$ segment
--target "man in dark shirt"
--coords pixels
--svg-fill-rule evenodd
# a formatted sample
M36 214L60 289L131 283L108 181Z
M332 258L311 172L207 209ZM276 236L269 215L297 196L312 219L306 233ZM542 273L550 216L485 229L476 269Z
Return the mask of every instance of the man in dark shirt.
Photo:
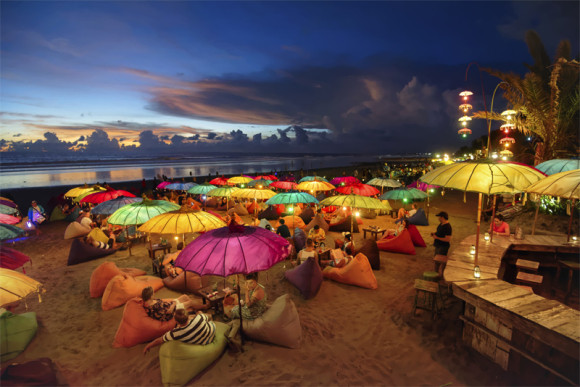
M443 277L443 272L447 262L447 256L450 245L450 242L452 234L452 228L448 221L448 216L447 212L442 211L435 215L439 218L439 224L435 233L431 233L431 235L434 239L435 254L434 259L435 267L435 271L438 272L441 277Z
M291 236L290 230L289 230L288 226L285 225L285 223L284 219L281 219L279 220L280 226L277 228L276 233L284 238L290 238Z

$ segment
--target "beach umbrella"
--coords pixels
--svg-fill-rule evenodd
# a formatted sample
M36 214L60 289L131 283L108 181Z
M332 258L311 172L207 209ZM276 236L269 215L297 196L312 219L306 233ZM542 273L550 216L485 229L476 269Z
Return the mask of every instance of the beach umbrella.
M163 200L154 200L144 199L140 202L133 203L122 207L113 213L110 217L107 222L113 225L127 226L134 225L140 225L152 218L169 211L179 210L180 206L174 203Z
M377 199L369 197L353 194L345 195L332 196L325 199L320 202L320 206L325 207L329 206L344 207L348 207L358 209L370 209L387 210L391 209ZM353 228L353 217L351 214L351 233Z
M14 201L4 199L0 199L0 204L10 207L15 208L19 207L13 202Z
M341 177L336 177L331 180L330 183L331 184L335 186L347 186L361 183L356 177L352 176L339 176Z
M158 215L150 219L137 229L142 232L161 234L184 234L206 232L218 228L227 226L225 222L216 216L204 211L199 211L191 210L183 207L178 210L171 211Z
M26 231L19 227L11 225L5 224L0 224L0 240L6 240L16 238L20 236L25 233L25 232Z
M81 195L89 193L92 193L105 190L106 189L102 187L97 185L89 186L85 184L84 186L76 187L71 189L64 194L65 197L72 198L76 198Z
M206 183L205 183L203 184L197 185L188 189L187 193L200 195L204 195L208 193L210 191L216 188L218 188L214 185Z
M259 200L268 199L276 195L276 193L269 189L261 189L243 188L245 189L240 189L232 192L231 196L237 198L243 198L248 199Z
M18 209L8 206L1 204L0 205L0 214L10 215L15 214L19 213Z
M24 274L10 269L0 268L0 306L1 306L15 302L25 298L30 294L37 293L39 298L39 303L41 300L40 293L43 291L41 283L29 277Z
M123 190L108 189L105 191L97 192L83 197L80 201L82 203L88 203L97 204L123 196L133 198L137 196L127 191Z
M552 175L561 172L569 171L573 170L580 169L580 159L555 159L549 160L541 163L534 167L548 175Z
M14 270L23 266L25 263L30 261L30 257L14 249L7 247L3 245L0 245L0 267L2 268Z
M105 201L97 205L91 209L91 214L96 215L108 215L112 214L116 211L124 206L129 204L141 202L144 199L137 197L131 197L119 196L117 198Z
M211 180L209 183L214 185L216 186L229 185L228 180L228 179L222 176L223 177L218 177Z
M228 184L233 185L244 184L248 183L253 180L253 178L245 176L237 176L230 178L227 180Z
M342 194L349 194L351 193L363 196L373 196L379 194L379 191L375 188L369 185L360 183L359 184L355 184L348 186L341 186L336 188L336 191Z
M179 182L175 182L177 183L172 183L165 186L165 189L171 190L186 191L195 186L197 186L197 184L192 182L185 183Z
M418 180L417 180L406 187L410 188L415 188L420 190L424 192L433 192L432 190L439 188L438 186L427 184Z
M274 181L279 179L276 176L272 175L260 175L255 177L254 176L254 180L261 180L259 179L266 180Z
M13 202L13 200L6 197L4 197L0 196L0 200L5 200Z
M267 201L266 202L267 205L292 204L302 203L307 204L312 203L319 204L318 200L313 196L307 193L295 191L287 191L289 192L279 193L274 196Z
M327 191L335 189L335 186L325 181L314 179L316 180L307 181L299 183L295 188L297 190L304 191L308 191L314 193L321 191Z
M556 173L528 186L525 191L533 194L554 196L563 198L572 201L568 232L568 242L569 240L572 221L576 200L580 199L580 169L579 169ZM538 204L536 211L532 232L534 235L539 208Z
M272 188L282 189L287 190L291 190L296 188L297 184L291 181L275 181L271 183L269 187Z
M20 223L21 219L18 218L14 216L5 214L0 214L0 224L4 224L13 225Z
M168 186L169 185L174 183L171 181L164 181L160 183L159 183L156 188L157 189L166 189L164 188Z
M428 198L428 194L415 188L399 188L386 192L380 196L380 199L391 200L399 200L404 202L416 200L423 200Z
M231 197L232 192L233 192L240 189L241 188L230 186L223 186L212 190L207 193L207 196L221 197L225 197L227 198ZM229 205L229 199L226 203L226 210L228 209Z
M478 160L451 164L437 168L423 175L419 180L428 184L435 185L445 188L457 189L466 192L478 192L478 198L476 250L474 262L474 272L478 265L478 257L482 199L483 194L491 195L507 193L512 194L522 192L529 186L545 177L543 173L535 169L522 164L484 160ZM492 219L495 214L495 195L494 202ZM493 238L493 229L490 238Z
M328 182L328 180L322 177L318 176L305 176L299 180L299 183L316 180L321 181Z
M391 179L385 178L373 178L366 183L369 185L392 188L397 188L401 186L402 185L399 181Z
M248 183L248 187L257 187L261 186L264 187L268 187L273 181L274 180L256 179Z

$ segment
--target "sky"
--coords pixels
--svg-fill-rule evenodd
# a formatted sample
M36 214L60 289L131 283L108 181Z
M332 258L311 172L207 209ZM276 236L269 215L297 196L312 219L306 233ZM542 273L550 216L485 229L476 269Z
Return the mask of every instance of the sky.
M525 63L533 63L523 37L530 28L538 33L551 56L562 39L571 40L573 56L579 54L579 3L551 1L376 1L220 2L188 1L1 1L0 37L0 150L23 152L141 154L217 151L232 152L303 152L396 154L406 152L433 152L442 149L454 150L487 132L485 122L474 122L472 139L458 136L459 92L466 89L474 91L474 109L483 110L481 79L487 100L499 80L477 68L491 68L525 74ZM506 108L506 102L496 97L493 110ZM468 63L476 62L466 74Z

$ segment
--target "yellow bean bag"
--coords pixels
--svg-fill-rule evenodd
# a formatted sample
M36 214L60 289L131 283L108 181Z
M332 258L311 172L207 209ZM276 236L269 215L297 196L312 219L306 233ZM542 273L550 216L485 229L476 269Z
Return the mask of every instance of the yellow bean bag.
M69 224L66 229L64 235L64 239L71 239L81 237L88 235L91 230L91 229L82 225L78 222L74 221Z
M114 277L118 275L126 274L133 277L146 275L146 272L142 270L134 268L118 268L114 262L105 262L97 267L93 272L90 279L90 294L91 298L97 298L103 296L105 290L110 280Z
M299 228L303 230L306 226L304 222L299 216L294 215L292 216L287 216L282 218L280 218L285 220L285 225L290 229ZM276 225L277 229L280 225L279 220Z
M150 276L146 276L132 277L126 274L114 276L109 282L102 297L102 310L110 310L123 305L129 300L135 297L140 297L144 288L151 286L156 291L163 287L163 282L161 278Z
M162 382L164 386L183 386L218 359L224 351L227 344L225 336L230 331L230 326L220 322L215 322L216 328L215 337L213 342L206 345L194 345L176 341L167 342L162 345L159 352L159 359L162 378Z
M377 281L367 257L364 254L360 253L355 256L353 260L345 266L340 268L327 267L323 271L323 276L338 282L362 287L370 289L378 289Z
M109 238L101 229L97 228L93 228L89 233L90 234L86 235L91 237L95 240L107 244L109 240Z

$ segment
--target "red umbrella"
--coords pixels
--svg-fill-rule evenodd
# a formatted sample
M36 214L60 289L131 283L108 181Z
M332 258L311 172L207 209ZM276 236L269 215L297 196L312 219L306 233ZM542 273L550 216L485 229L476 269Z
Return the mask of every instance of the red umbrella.
M18 218L10 215L4 214L0 214L0 223L5 224L13 225L19 223L21 220Z
M218 186L225 185L229 185L228 180L228 179L222 176L223 177L220 177L212 179L209 183Z
M289 181L275 181L269 185L270 189L271 187L287 190L296 189L294 188L298 185L296 183Z
M330 185L331 184L338 187L339 186L347 186L361 183L356 177L352 176L342 176L340 177L336 177L330 181Z
M117 190L110 188L105 191L94 193L86 196L80 201L83 202L97 204L110 200L115 199L120 196L131 197L136 197L135 195L127 191L123 190Z
M174 182L170 181L164 181L162 182L155 188L159 189L163 189L168 185L172 184Z
M272 175L261 175L253 178L255 179L253 180L258 180L260 179L274 181L279 179L276 176Z
M347 195L351 193L364 196L373 196L379 194L379 190L369 185L360 183L348 186L340 186L336 188L337 192Z
M0 267L2 268L14 270L20 267L22 267L25 263L30 261L30 258L26 255L16 250L0 245Z

